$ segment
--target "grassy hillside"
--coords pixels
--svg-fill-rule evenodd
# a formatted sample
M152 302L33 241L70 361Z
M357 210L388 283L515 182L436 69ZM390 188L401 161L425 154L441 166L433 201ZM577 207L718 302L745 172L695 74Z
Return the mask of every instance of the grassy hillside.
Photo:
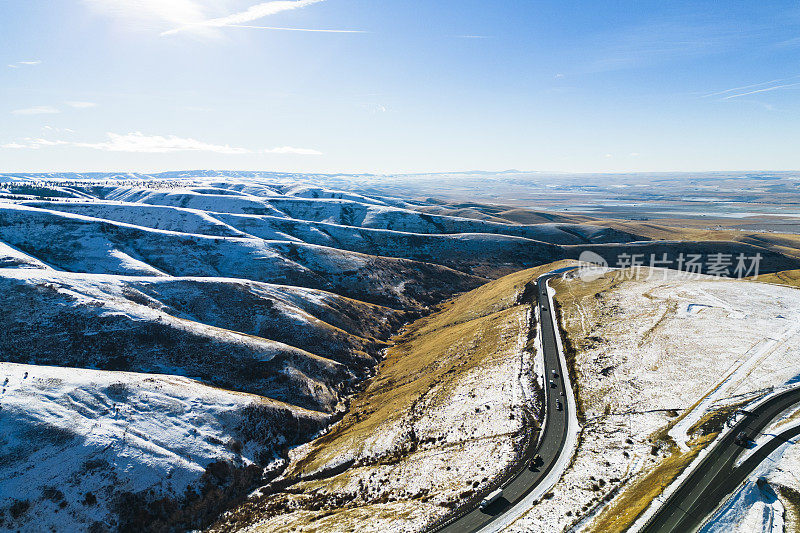
M784 285L796 287L800 287L800 270L792 270L788 271L783 271L770 274L759 275L756 280L760 282Z
M523 410L535 411L538 400L531 367L531 354L523 351L528 343L530 305L519 303L525 287L541 273L567 264L562 262L508 275L448 302L436 313L411 324L387 351L385 360L364 390L353 398L347 415L325 435L292 453L293 460L284 474L284 484L265 488L261 497L253 499L218 523L217 530L235 529L252 523L257 531L347 531L356 526L360 531L379 531L388 528L419 528L426 522L446 513L454 504L479 493L513 461L523 442Z

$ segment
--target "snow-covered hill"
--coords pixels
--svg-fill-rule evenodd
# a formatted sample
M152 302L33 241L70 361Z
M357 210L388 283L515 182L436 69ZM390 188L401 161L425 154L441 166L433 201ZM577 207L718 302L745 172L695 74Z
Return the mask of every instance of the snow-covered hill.
M635 240L640 251L659 251L672 245L651 241L631 230L566 217L524 216L519 223L456 206L380 192L377 178L365 177L366 187L336 189L358 177L200 171L158 174L98 174L0 175L0 382L8 379L0 396L0 530L86 530L95 523L124 524L129 529L202 528L259 483L280 473L288 446L306 442L343 414L351 396L375 370L390 337L408 320L430 312L437 305L503 274L577 255L585 245L601 253L617 254ZM800 262L772 252L765 262L776 269L799 268Z
M0 509L0 529L34 531L106 531L135 524L135 513L146 519L148 503L161 500L164 505L190 491L196 503L212 499L236 469L240 475L260 479L262 469L254 465L273 462L287 446L301 442L324 426L324 415L250 395L223 391L186 378L174 376L0 363L3 388L0 397ZM199 506L185 510L191 523L201 526L204 510Z
M398 312L318 291L240 281L199 278L139 278L26 269L0 269L0 305L4 310L4 327L0 329L0 351L4 360L20 363L135 371L189 376L220 387L257 394L323 412L336 411L342 390L369 373L383 344L371 335L385 336L398 321ZM352 329L352 333L324 321L328 318ZM373 331L367 321L379 324Z

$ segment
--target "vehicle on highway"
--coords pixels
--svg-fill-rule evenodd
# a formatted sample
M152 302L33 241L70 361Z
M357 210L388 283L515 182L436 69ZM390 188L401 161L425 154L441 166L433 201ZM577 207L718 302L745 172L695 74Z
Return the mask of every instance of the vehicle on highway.
M561 401L560 400L556 400L556 407L559 411L563 410L563 406Z
M480 510L484 510L485 509L498 500L502 495L502 489L496 489L484 498L479 505Z
M750 443L750 439L744 431L742 431L736 436L735 441L736 444L742 446L746 446Z
M557 378L559 377L558 372L554 369L553 368L552 373L553 378Z
M561 382L567 374L561 363L557 345L559 334L555 321L550 319L549 313L544 313L541 324L543 365L540 376L542 388L553 389L551 394L544 390L547 411L555 411L554 398L560 398L561 413L545 417L542 427L534 429L534 438L529 439L523 457L531 458L527 464L519 464L512 477L500 491L490 494L482 500L475 501L472 508L445 522L440 526L429 529L429 533L473 533L481 530L502 515L512 520L519 516L538 500L529 500L532 491L552 475L560 475L559 459L571 450L569 443L570 426L572 418L563 415L571 413L572 406L567 403L563 394L559 395L567 384ZM539 294L539 310L550 306L544 288L548 280L555 276L556 272L538 278ZM558 376L553 379L553 369Z

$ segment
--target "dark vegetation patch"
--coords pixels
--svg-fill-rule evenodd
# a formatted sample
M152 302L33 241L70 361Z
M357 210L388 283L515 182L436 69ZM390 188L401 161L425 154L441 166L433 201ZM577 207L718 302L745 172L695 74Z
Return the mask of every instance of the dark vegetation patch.
M31 505L28 500L15 500L13 504L9 508L9 514L12 519L16 520L23 516L30 509Z
M742 402L725 407L706 414L688 429L688 434L693 436L700 437L719 434L724 429L726 421L730 419L733 414L741 407L748 402Z
M28 184L20 183L11 183L4 186L5 189L16 195L33 196L41 198L70 198L76 196L69 192L43 185Z
M774 486L777 490L781 500L787 510L789 526L788 531L797 531L800 526L800 491L793 488L780 485Z
M125 492L117 495L113 507L117 515L119 526L118 530L122 533L171 533L203 529L210 525L221 514L244 501L249 493L262 481L262 467L257 465L239 467L228 461L219 461L209 464L199 481L194 487L189 487L183 496L175 497L159 495L152 492L135 493Z

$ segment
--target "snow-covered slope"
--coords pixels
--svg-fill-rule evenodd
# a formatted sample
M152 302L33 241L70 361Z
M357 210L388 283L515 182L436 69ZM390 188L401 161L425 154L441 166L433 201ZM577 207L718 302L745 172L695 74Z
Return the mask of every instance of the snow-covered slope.
M104 527L148 530L203 527L263 479L278 474L288 446L309 440L344 409L346 394L372 373L389 336L409 317L453 294L484 284L485 279L436 264L375 255L307 242L287 234L250 235L218 217L258 213L285 219L286 215L268 203L289 185L205 183L190 189L160 183L151 188L123 186L121 182L77 183L62 181L58 184L6 184L0 209L0 383L0 530L75 531ZM297 196L381 205L380 201L313 188L292 187Z
M58 269L75 272L102 273L118 275L162 275L242 278L329 290L354 298L399 308L412 308L421 304L434 304L450 294L478 286L483 280L436 265L367 255L332 248L287 241L268 241L258 238L223 237L159 230L80 215L13 204L0 203L0 240Z
M461 208L436 208L437 202L381 194L379 187L337 190L335 183L350 183L356 177L198 171L154 175L120 174L1 175L0 185L0 380L23 383L0 394L0 438L12 439L0 446L0 530L89 529L94 521L124 523L133 531L161 523L166 530L203 528L260 482L279 473L286 445L308 441L322 427L338 419L365 378L373 375L390 336L407 320L429 313L435 305L507 273L571 256L583 245L613 253L645 238L623 229L542 217L521 225ZM47 481L55 456L68 457L63 476ZM20 442L39 431L46 437L25 449ZM137 444L114 441L120 431L126 436L137 430ZM245 414L253 403L263 406L254 420ZM646 252L669 244L647 242ZM202 396L202 417L192 404ZM107 405L120 406L120 414L106 412ZM31 485L22 489L22 470ZM782 268L798 268L788 259Z
M144 519L148 503L163 499L167 503L189 490L197 501L207 500L225 475L233 475L228 463L251 476L260 477L261 469L253 465L271 463L285 447L305 439L323 427L325 416L252 395L223 391L183 377L0 363L0 377L4 382L0 398L0 509L9 510L0 516L1 530L50 531L129 530L139 512Z
M330 294L234 281L176 278L128 278L37 270L0 269L0 305L4 310L4 327L0 329L0 354L3 360L31 364L42 364L185 375L229 389L254 393L320 411L332 412L337 408L342 390L373 367L381 343L373 338L365 338L333 326L303 309L315 311L313 301L329 302L339 310L331 315L348 313L387 324L374 333L385 334L398 317L391 310L349 300ZM363 322L359 332L369 335L369 328Z

